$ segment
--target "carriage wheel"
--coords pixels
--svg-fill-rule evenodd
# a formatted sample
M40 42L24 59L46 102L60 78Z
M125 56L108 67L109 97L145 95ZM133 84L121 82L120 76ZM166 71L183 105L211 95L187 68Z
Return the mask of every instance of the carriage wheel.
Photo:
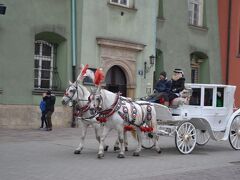
M154 139L152 134L148 132L143 132L142 135L142 148L148 149L152 149L150 148L154 147L155 143L154 144Z
M230 129L229 136L229 141L233 149L238 150L240 150L240 116L239 115L237 116L233 119Z
M196 144L196 130L193 124L189 122L184 122L178 127L175 136L175 144L179 152L181 152L183 154L188 154L192 152Z
M209 140L210 139L210 135L208 131L206 130L202 130L196 129L197 138L196 139L196 144L202 146L206 144Z

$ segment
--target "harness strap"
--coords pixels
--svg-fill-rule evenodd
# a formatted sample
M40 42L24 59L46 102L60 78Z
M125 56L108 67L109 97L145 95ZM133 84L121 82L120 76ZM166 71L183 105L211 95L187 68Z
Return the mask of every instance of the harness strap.
M106 122L108 117L112 116L113 114L121 108L121 104L119 103L120 101L119 102L120 93L117 93L117 97L116 95L114 103L110 106L110 108L103 110L99 112L97 113L99 113L99 117L95 118L100 122Z
M90 106L90 103L88 103L84 106L79 108L79 106L78 104L76 108L77 112L77 116L82 116L83 114L83 113L87 112L90 108L89 104Z

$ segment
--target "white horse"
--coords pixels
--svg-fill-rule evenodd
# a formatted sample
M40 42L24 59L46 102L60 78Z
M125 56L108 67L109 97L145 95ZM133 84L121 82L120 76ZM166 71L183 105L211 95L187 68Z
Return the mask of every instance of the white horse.
M76 105L75 114L76 112L76 117L79 121L82 132L80 142L77 148L75 149L74 154L80 154L84 146L84 142L86 135L88 127L91 126L94 128L96 138L98 142L100 142L101 130L101 126L100 122L97 121L95 117L90 114L89 110L89 106L88 97L90 96L90 92L89 91L85 86L81 85L81 81L79 79L81 79L81 76L89 76L91 78L92 74L94 77L94 73L90 70L87 70L85 75L82 75L81 71L80 74L77 79L78 79L77 81L73 83L69 81L69 86L66 90L64 95L62 99L62 104L65 105L72 106L74 102ZM114 151L119 149L118 144L118 139L117 139L114 146ZM104 151L108 151L108 146L104 146ZM125 144L127 145L127 141ZM126 149L127 151L127 146Z
M104 157L104 142L109 132L113 129L117 130L120 144L120 153L118 154L118 158L123 158L125 157L124 153L125 149L124 139L124 125L131 125L135 127L138 139L138 145L136 150L134 151L133 156L139 156L142 146L142 140L141 133L142 125L147 124L152 128L152 135L154 136L155 146L158 153L161 153L160 147L158 141L158 137L156 134L157 129L156 112L154 106L149 103L141 104L141 105L135 102L129 100L111 92L107 90L98 88L97 91L92 93L90 97L90 112L94 112L99 115L98 119L106 120L105 124L101 138L99 147L98 158Z
M66 90L64 95L62 99L62 104L72 106L73 103L77 104L76 105L76 111L77 115L76 116L79 120L80 126L82 130L81 139L78 147L75 149L74 154L80 154L84 146L84 141L86 136L87 130L87 129L90 125L94 128L97 141L100 142L101 131L101 127L100 123L96 120L96 118L92 116L89 112L89 105L88 98L90 94L90 93L87 88L82 85L77 81L73 83L69 82L69 86ZM105 150L107 150L108 146L105 146Z

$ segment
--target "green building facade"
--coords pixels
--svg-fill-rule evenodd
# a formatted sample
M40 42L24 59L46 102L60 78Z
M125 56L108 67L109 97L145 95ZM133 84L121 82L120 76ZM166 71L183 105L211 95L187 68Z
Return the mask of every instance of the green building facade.
M70 126L72 118L72 109L61 106L61 99L68 85L68 81L76 79L81 64L87 64L94 70L99 67L103 68L105 75L104 87L114 92L121 91L124 96L135 98L142 97L151 92L160 72L165 69L170 80L173 68L182 68L187 82L202 83L221 83L221 72L219 42L218 21L217 10L218 4L217 0L121 0L15 0L4 0L0 2L7 7L5 15L0 15L0 127L15 128L37 128L40 123L40 111L38 106L43 92L51 88L57 97L56 108L53 118L53 126ZM155 62L150 60L150 57L155 58ZM87 86L92 85L84 81Z
M170 79L173 68L180 68L184 71L187 82L198 83L222 83L221 74L220 47L219 44L218 15L218 0L212 0L210 1L206 0L159 0L159 6L157 22L157 41L156 48L157 57L155 79L157 79L160 71L165 70L168 74Z
M61 99L68 84L68 80L73 80L78 76L80 64L87 64L94 69L102 67L106 75L106 79L102 86L114 92L120 91L125 95L135 98L144 96L153 83L153 78L154 66L150 68L149 59L150 55L155 55L156 51L157 22L158 0L153 0L149 1L143 0L127 0L125 1L115 0L12 0L4 0L0 2L7 6L6 15L0 15L0 127L15 128L35 128L39 126L40 122L40 111L38 106L42 96L42 93L51 88L57 97L55 112L53 115L53 126L70 126L72 115L71 109L61 105Z

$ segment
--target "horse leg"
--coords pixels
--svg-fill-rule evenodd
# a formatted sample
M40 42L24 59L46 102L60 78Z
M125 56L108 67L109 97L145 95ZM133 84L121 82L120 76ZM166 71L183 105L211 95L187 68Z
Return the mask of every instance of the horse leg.
M81 132L81 136L79 145L74 152L74 154L80 154L82 150L84 145L84 141L86 136L88 125L89 124L83 123L81 120L80 123L81 121L80 125L82 130Z
M127 131L124 131L124 139L125 147L125 151L128 151L128 142L127 135Z
M159 140L160 137L155 133L157 132L153 133L154 142L156 150L160 155L161 151Z
M120 158L125 158L124 151L125 153L125 143L124 139L125 141L124 136L124 129L122 128L118 128L118 135L120 146L120 152L117 157Z
M138 143L137 149L134 151L133 156L139 156L140 154L140 152L142 148L142 139L141 130L138 128L136 128L137 137Z
M101 125L97 123L93 123L92 125L93 125L95 132L96 139L100 144L101 136ZM104 144L104 151L108 151L108 146Z
M128 151L128 144L127 133L128 132L124 131L124 139L125 147L125 151ZM114 144L114 151L116 151L120 150L119 143L120 145L119 140L119 138L117 138Z
M98 158L103 158L104 156L104 144L106 143L104 143L107 136L111 129L105 126L104 125L102 137L100 139L99 149L98 154Z
M117 138L114 144L114 151L120 150L119 145L119 138Z

